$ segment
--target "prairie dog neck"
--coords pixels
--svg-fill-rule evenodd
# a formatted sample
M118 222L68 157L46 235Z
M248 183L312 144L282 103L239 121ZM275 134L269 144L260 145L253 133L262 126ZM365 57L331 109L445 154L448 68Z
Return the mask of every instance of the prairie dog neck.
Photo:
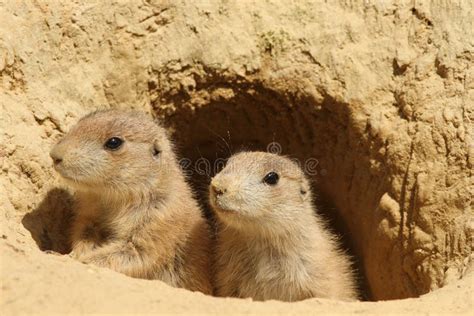
M135 226L134 223L138 224L147 218L158 216L167 210L166 206L175 195L159 196L151 194L136 195L126 194L121 195L116 193L106 194L103 192L93 192L77 191L79 204L78 211L78 216L93 218L99 218L105 222L126 222L128 225L119 225L119 227Z
M269 223L266 225L260 225L257 223L244 223L239 227L221 224L221 233L226 240L235 240L240 243L244 242L251 245L256 244L263 245L290 252L294 249L309 248L313 248L318 246L315 241L326 239L324 233L320 231L316 225L317 220L315 216L309 214L302 216L299 220L293 221L286 226L280 222L276 225Z

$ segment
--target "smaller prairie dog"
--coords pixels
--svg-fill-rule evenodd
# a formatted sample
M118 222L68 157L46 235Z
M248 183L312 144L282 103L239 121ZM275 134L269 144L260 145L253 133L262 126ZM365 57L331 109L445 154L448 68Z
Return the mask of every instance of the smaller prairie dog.
M347 300L354 300L358 298L355 279L349 258L338 248L335 237L330 234L314 210L308 181L300 168L290 159L273 154L261 152L242 152L230 158L225 168L212 179L210 187L210 203L217 217L217 235L215 288L217 296L249 297L259 301L273 299L285 301L296 301L314 297Z
M210 271L210 239L208 227L182 173L165 130L144 113L110 110L95 112L82 118L51 151L54 167L66 182L76 190L77 207L75 220L72 229L72 256L83 262L110 268L132 277L162 280L170 285L211 294Z

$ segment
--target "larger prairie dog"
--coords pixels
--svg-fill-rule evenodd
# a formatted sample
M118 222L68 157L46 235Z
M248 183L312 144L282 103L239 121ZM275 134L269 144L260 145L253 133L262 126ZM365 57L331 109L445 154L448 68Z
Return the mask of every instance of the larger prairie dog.
M225 168L212 179L210 187L210 203L216 215L218 224L217 235L215 290L218 296L250 297L260 301L272 299L287 301L296 301L314 297L347 300L356 300L358 296L355 279L348 256L338 249L335 237L331 235L315 212L312 201L309 184L301 169L290 159L273 154L261 152L242 152L230 158Z
M72 255L80 261L110 268L135 278L158 279L174 286L211 294L210 273L210 240L207 223L202 217L200 209L186 183L165 130L144 113L107 110L92 113L81 119L51 151L54 167L66 182L76 190L77 212L72 231Z

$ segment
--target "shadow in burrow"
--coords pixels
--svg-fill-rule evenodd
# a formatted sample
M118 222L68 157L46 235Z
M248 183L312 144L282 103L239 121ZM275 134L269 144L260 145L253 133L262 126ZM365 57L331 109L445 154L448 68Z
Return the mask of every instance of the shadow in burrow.
M71 247L69 238L69 234L73 219L73 196L67 190L60 188L52 188L46 195L37 208L23 217L22 222L23 226L30 232L33 239L41 251L52 251L62 254L66 254L71 251Z
M318 212L326 221L330 229L339 236L344 249L353 254L357 253L344 217L338 210L328 194L324 194L324 184L331 181L325 174L327 168L338 164L332 160L336 146L344 151L348 147L344 144L335 144L342 141L344 131L349 128L347 107L328 96L319 106L311 97L301 96L297 98L283 95L257 84L247 84L235 87L231 98L223 98L211 100L205 106L197 108L190 104L190 98L185 94L174 94L167 100L176 105L176 112L170 114L162 112L160 105L154 105L156 116L161 117L169 128L174 131L174 137L180 158L185 162L183 166L207 218L213 223L214 219L208 203L208 188L211 178L225 165L225 161L233 154L243 150L271 151L297 159L305 171L307 159L316 159L317 165L312 165L312 173L309 177L313 184L313 193ZM363 272L363 257L354 255L354 265L358 271L359 286L364 300L369 300L371 296L368 284ZM229 86L228 82L214 82L210 84L204 84L201 89L211 90Z

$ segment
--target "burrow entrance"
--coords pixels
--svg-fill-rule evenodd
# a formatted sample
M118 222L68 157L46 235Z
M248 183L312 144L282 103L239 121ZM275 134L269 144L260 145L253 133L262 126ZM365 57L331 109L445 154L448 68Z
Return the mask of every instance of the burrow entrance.
M355 265L359 273L361 292L366 300L405 298L428 292L426 279L416 285L408 279L399 262L391 262L386 253L394 249L403 255L402 247L377 232L377 224L382 219L376 208L387 185L385 176L370 169L370 159L377 155L380 149L375 141L370 142L350 112L353 105L344 104L328 96L316 100L313 96L270 88L261 82L244 80L214 75L210 75L204 78L197 76L193 85L167 91L155 83L149 83L150 94L155 115L161 118L171 132L176 143L178 155L189 173L189 179L203 208L207 210L207 188L211 176L221 168L230 155L241 150L256 150L277 152L298 159L312 181L319 213L330 223L332 228L342 239L343 245L355 259ZM50 192L37 209L25 216L22 221L41 249L66 253L70 251L65 238L71 219L70 206L73 200L67 191L57 189Z
M199 82L191 93L187 88L172 94L161 93L161 99L156 101L154 105L155 112L172 132L182 164L186 171L195 192L208 217L212 218L208 203L208 187L211 177L223 167L225 161L231 154L244 150L270 151L296 158L313 183L314 194L319 212L330 224L333 229L342 239L343 247L353 255L359 278L359 285L364 299L369 300L373 299L368 282L365 277L363 259L352 238L348 223L337 209L332 199L331 188L338 190L340 183L334 181L334 173L342 159L350 159L350 155L343 154L349 148L347 107L326 96L321 104L309 96L296 97L289 94L283 94L264 87L262 83L232 82L227 78L214 77L207 81ZM170 102L176 110L170 112L166 102Z

